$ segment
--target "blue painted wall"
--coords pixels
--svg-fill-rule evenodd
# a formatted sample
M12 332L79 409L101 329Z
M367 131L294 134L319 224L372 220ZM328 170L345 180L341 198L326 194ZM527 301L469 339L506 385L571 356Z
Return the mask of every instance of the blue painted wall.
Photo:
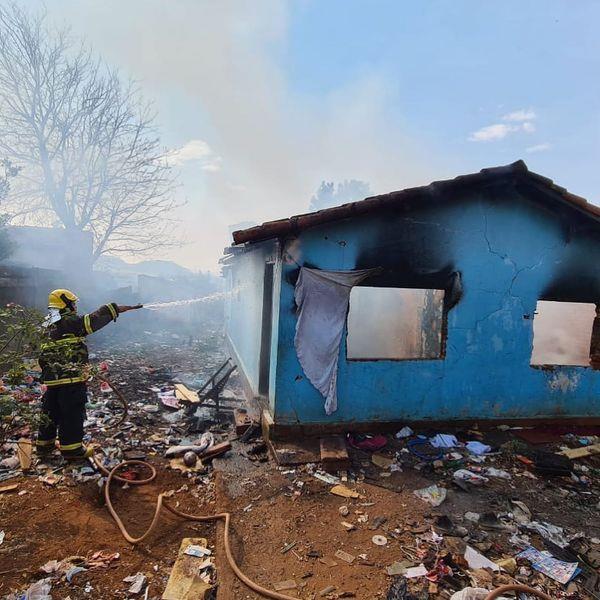
M293 296L297 265L290 261L282 263L274 405L274 422L284 424L413 420L511 418L600 415L600 372L588 367L555 367L551 370L530 367L534 315L537 299L556 299L600 302L600 237L598 224L568 208L555 210L538 198L522 196L509 185L503 188L423 202L408 211L400 210L348 219L306 230L298 236L295 258L300 264L322 269L339 270L382 266L396 279L398 287L439 287L414 284L414 277L402 282L404 272L416 273L422 279L447 269L461 272L464 296L448 313L446 358L437 360L356 362L346 360L345 341L340 351L337 412L328 417L323 410L323 399L304 376L293 346L296 318ZM382 284L366 281L364 285Z

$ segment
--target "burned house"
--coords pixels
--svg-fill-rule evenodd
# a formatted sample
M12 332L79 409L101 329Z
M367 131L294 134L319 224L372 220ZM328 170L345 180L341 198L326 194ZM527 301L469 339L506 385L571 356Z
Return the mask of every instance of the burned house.
M226 308L227 339L249 394L264 401L266 419L277 432L304 427L331 430L401 421L508 420L600 417L600 208L532 172L520 161L513 164L281 220L235 232L223 262L230 293Z

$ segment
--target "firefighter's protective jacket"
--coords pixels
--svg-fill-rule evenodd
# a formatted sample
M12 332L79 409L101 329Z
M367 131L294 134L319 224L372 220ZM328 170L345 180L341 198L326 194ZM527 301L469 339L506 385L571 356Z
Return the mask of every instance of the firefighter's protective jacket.
M42 382L49 387L71 384L86 381L88 377L88 350L85 341L86 336L100 329L118 317L118 308L115 302L102 306L94 312L81 316L70 310L61 311L61 319L50 325L47 330L48 341L42 344L39 361L42 372Z

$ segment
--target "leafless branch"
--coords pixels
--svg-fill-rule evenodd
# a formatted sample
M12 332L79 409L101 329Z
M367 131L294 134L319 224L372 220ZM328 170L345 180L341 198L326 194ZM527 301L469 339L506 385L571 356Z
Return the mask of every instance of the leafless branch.
M175 180L156 131L154 115L132 83L124 84L118 75L94 57L86 47L76 45L68 30L49 30L44 15L31 15L14 4L0 7L0 154L23 168L11 191L13 216L30 222L42 219L56 221L66 228L91 231L94 237L94 258L108 252L142 253L175 243L172 234L174 209L178 206L173 196Z

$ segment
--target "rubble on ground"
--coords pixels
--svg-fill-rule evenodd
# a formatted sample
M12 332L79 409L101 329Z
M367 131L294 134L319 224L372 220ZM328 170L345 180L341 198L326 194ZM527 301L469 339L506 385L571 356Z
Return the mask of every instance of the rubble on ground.
M181 347L167 339L151 347L137 341L119 349L98 349L95 361L105 361L105 371L115 390L97 384L91 385L85 438L99 443L97 457L107 469L124 460L149 460L171 486L165 494L169 500L197 512L200 503L214 513L231 505L242 570L266 586L299 598L448 599L484 598L488 590L517 581L556 598L600 598L600 536L599 515L600 428L567 425L542 428L501 425L485 428L431 430L411 424L394 433L354 434L322 444L313 461L279 465L272 456L294 456L292 443L280 454L263 439L254 414L241 404L241 392L234 381L226 391L223 411L190 405L184 389L196 390L226 359L217 347ZM63 554L37 561L38 552L22 557L29 540L18 536L24 530L50 544L56 531L44 524L44 513L71 495L102 486L103 476L91 465L66 466L58 455L44 463L33 455L30 467L18 447L33 436L25 424L11 423L10 439L0 450L0 513L3 525L0 546L0 570L8 575L0 593L4 598L55 597L85 598L104 597L157 598L181 578L174 566L188 560L199 570L201 587L220 590L224 597L255 597L230 575L213 529L192 524L167 523L161 534L161 550L131 548L120 536L104 507L81 495L76 497L80 512L95 513L106 537L92 540L86 549L61 547ZM12 509L28 496L42 504L23 517ZM30 383L18 390L5 389L34 399L40 391L33 371ZM133 466L120 474L134 482L145 475ZM115 389L127 397L128 413L121 424L122 410ZM128 483L119 486L119 501L126 504ZM151 507L138 508L147 515Z

